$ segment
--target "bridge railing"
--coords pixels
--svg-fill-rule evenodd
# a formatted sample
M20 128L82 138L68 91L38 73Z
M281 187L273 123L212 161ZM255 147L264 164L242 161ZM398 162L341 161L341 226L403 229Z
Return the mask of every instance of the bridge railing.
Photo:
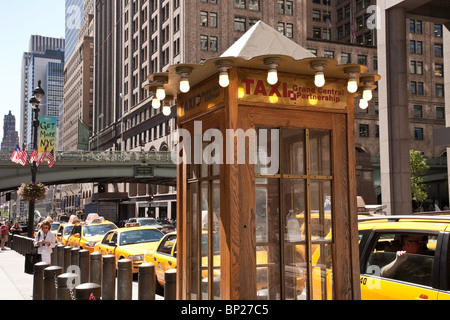
M76 152L68 151L56 152L55 158L56 162L64 163L73 162L81 163L92 162L107 162L111 163L116 162L130 162L153 163L167 163L172 162L171 156L171 152L164 152L136 151L138 152L127 151L123 152L119 151L80 151ZM10 162L12 151L0 151L0 163ZM31 152L28 153L28 159L31 155Z

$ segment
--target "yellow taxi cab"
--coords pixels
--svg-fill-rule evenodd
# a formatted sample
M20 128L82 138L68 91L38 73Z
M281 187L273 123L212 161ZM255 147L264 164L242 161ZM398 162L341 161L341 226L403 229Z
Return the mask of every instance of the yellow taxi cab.
M172 232L165 235L159 242L155 247L154 250L151 250L146 253L144 259L148 263L153 263L155 266L155 272L159 285L164 286L164 273L168 270L172 269L176 269L177 265L177 232Z
M450 294L450 254L450 216L440 215L394 215L396 216L359 217L359 234L361 299L368 300L450 300Z
M67 246L68 239L72 230L74 225L72 224L61 223L57 231L56 238L57 244L61 244L65 246Z
M109 231L104 235L102 240L95 245L94 251L99 252L103 255L116 255L116 261L123 259L129 259L133 261L133 273L137 273L140 265L143 263L145 253L149 251L153 251L156 246L164 234L155 227L135 226L126 227Z
M117 226L113 223L102 218L95 218L89 220L85 222L79 223L74 225L71 231L67 241L67 245L76 248L85 249L93 253L96 243L101 240L106 233L111 230L117 229Z

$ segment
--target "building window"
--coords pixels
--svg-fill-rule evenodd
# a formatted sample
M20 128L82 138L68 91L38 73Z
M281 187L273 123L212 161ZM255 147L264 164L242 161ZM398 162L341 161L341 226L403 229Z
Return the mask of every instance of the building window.
M359 136L362 137L369 137L369 125L367 124L360 124L359 127Z
M218 37L216 36L210 36L210 51L215 52L219 51L218 50Z
M434 47L435 56L438 57L443 57L443 45L441 44L435 44Z
M436 97L444 97L444 84L436 84Z
M236 17L235 16L234 23L235 27L235 31L241 32L245 32L246 30L246 18Z
M314 26L313 31L313 38L320 39L321 37L321 29L319 28L315 28Z
M312 17L313 21L321 21L321 11L319 10L313 10L312 13Z
M209 24L211 28L217 28L218 26L218 17L217 13L213 12L210 12L210 16L209 17L210 19Z
M417 41L416 48L416 52L417 54L421 54L423 53L423 49L421 48L423 48L422 41Z
M285 36L288 38L293 38L293 24L289 23L287 23L286 26L286 31Z
M424 87L423 82L418 82L417 85L417 94L420 95L424 95Z
M440 24L434 24L434 36L437 37L442 37L442 25Z
M436 119L442 120L445 119L445 107L437 106L436 109Z
M350 64L351 62L351 54L349 53L341 53L341 64Z
M235 0L235 8L239 8L244 9L246 8L246 0Z
M410 33L415 33L415 20L410 20L409 26L410 30Z
M323 28L322 33L322 39L325 40L331 40L331 30L327 28Z
M418 20L416 23L416 33L421 34L422 34L422 21Z
M410 53L416 53L416 42L414 40L410 40Z
M424 139L423 134L423 128L414 128L414 136L415 140L422 140Z
M420 105L414 105L414 112L413 117L416 118L422 118L423 116L423 107Z
M207 51L208 49L208 36L204 35L201 35L200 38L200 49L204 51Z
M260 9L260 0L249 0L249 8L250 10L259 11Z
M423 62L419 61L417 61L416 68L416 73L420 75L424 74L423 73Z
M412 94L417 94L417 82L413 81L411 81L410 86L411 95Z
M442 77L443 77L443 65L441 64L435 64L435 76Z
M357 62L358 64L367 65L367 56L365 55L358 55L357 60Z
M202 11L200 12L201 26L207 27L208 25L208 12Z
M334 59L334 51L330 51L326 50L324 52L324 56L325 58L329 58Z

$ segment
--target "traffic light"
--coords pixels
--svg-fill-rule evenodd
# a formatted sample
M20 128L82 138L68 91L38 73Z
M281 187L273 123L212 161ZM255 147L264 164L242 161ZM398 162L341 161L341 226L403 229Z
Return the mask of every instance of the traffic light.
M98 193L104 193L106 192L106 188L105 185L101 184L99 184L98 187Z

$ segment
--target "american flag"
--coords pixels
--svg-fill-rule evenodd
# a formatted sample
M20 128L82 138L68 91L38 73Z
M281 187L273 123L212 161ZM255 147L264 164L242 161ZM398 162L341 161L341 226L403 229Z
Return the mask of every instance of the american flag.
M41 155L40 159L39 160L40 163L44 162L46 160L47 154L47 149L46 146L42 154Z
M18 145L17 145L14 151L11 156L10 160L15 163L19 163L18 161L19 157L18 159L19 151L20 149Z
M51 168L55 165L55 160L53 152L53 150L51 150L50 153L47 153L47 161L50 169Z
M39 157L38 152L36 148L34 148L34 149L29 160L29 161L32 165L34 161L35 162L37 166L38 164L39 166Z
M26 165L28 161L27 160L28 155L27 153L25 144L23 144L23 148L21 151L19 147L18 154L18 163L24 166Z
M332 26L332 24L329 18L326 19L326 24L327 28L331 28Z
M352 23L351 28L351 37L353 41L354 39L355 41L356 37L355 29Z

